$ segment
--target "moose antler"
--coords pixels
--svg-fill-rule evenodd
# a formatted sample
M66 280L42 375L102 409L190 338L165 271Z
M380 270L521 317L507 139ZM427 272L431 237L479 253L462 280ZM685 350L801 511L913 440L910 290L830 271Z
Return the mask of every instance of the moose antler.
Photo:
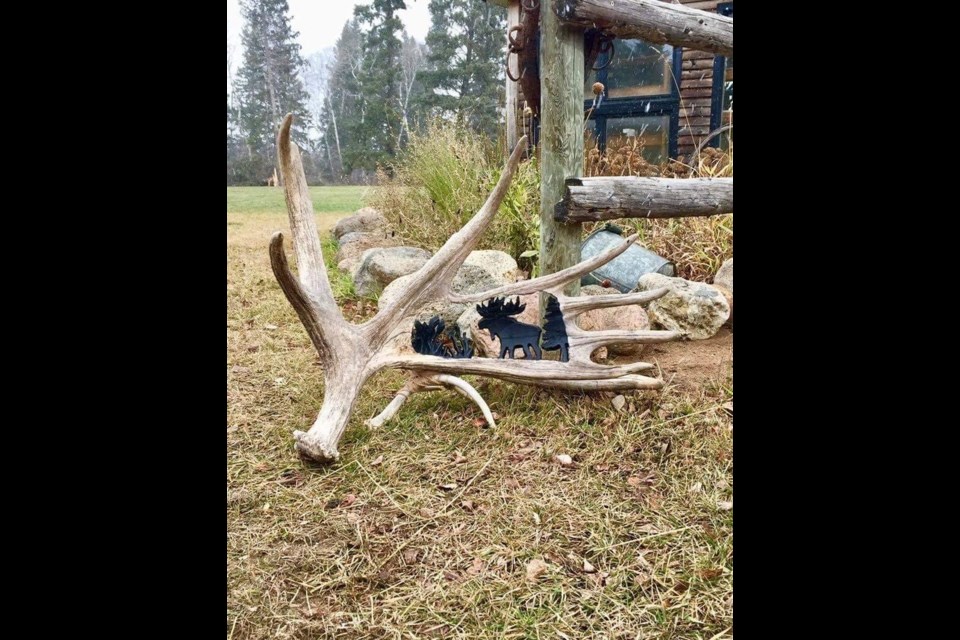
M471 385L452 374L475 374L520 383L568 389L597 390L658 389L664 382L636 374L654 368L645 362L610 367L590 362L589 353L602 345L622 342L645 343L673 340L682 334L671 331L624 332L620 331L581 332L573 323L576 315L589 309L648 302L668 293L663 289L630 295L571 298L561 295L562 285L621 255L637 238L630 235L619 246L557 273L510 284L477 294L456 295L451 292L451 281L500 207L526 145L526 136L519 140L491 194L476 215L432 257L371 320L357 326L346 321L337 306L327 276L299 150L289 137L293 115L288 113L280 127L277 149L300 278L291 273L284 250L282 233L274 233L269 248L272 268L281 288L298 315L319 354L326 381L322 406L316 421L307 432L295 431L296 448L304 456L322 462L339 459L338 443L348 423L362 385L376 372L393 367L411 372L411 379L382 413L367 422L375 427L392 417L411 393L451 387L477 402L491 426L495 426L490 409ZM427 303L440 300L465 303L547 290L556 297L563 312L570 357L566 362L539 360L503 360L480 358L448 358L429 355L401 355L393 339L407 332L402 323Z

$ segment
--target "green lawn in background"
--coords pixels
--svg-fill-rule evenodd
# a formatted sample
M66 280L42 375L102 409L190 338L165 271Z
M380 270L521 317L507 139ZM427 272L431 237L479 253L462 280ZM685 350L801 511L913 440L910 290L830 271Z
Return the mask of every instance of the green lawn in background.
M232 213L256 213L285 212L284 189L273 187L227 187L227 212ZM314 209L316 213L337 212L351 213L363 206L363 200L370 188L366 186L315 186L309 188Z

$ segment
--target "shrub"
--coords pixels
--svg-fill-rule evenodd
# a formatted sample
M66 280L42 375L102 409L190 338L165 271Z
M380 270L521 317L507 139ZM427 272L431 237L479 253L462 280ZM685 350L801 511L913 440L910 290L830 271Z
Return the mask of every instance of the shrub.
M436 250L477 212L498 180L503 166L503 152L484 136L456 123L433 120L422 133L412 133L407 147L392 166L392 177L382 168L377 172L380 185L368 203L382 212L406 243ZM517 259L524 252L536 248L539 241L539 173L534 158L521 163L494 221L478 242L478 248L503 250Z

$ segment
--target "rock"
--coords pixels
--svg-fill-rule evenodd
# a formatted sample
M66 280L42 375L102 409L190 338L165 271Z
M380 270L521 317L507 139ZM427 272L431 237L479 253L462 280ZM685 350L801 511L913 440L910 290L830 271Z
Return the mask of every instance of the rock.
M355 232L375 233L387 230L388 224L386 218L377 210L371 207L365 207L358 210L352 215L339 221L336 225L333 232L335 237L339 240L342 236Z
M461 332L469 337L474 343L476 356L496 358L499 356L500 346L499 340L491 337L490 332L479 328L480 315L476 310L475 303L464 310L457 320L457 324ZM520 298L520 303L526 305L524 310L514 318L519 322L528 324L539 325L539 293L534 293L520 296L514 296L510 299ZM524 358L519 349L514 353L517 358ZM559 354L559 351L543 353L546 360L550 353Z
M722 292L709 284L688 281L681 278L674 278L655 273L647 273L639 279L637 290L643 291L664 287L669 288L669 293L649 304L648 313L651 323L668 330L682 331L691 339L705 339L714 336L730 316L730 307Z
M732 296L733 290L733 258L729 258L722 264L714 278L713 283L716 286L722 287L728 290Z
M399 278L413 273L422 267L431 256L430 252L423 249L412 247L387 247L369 249L363 252L353 273L354 289L358 296L369 297L380 293L385 287Z
M590 310L580 315L577 320L577 325L584 330L610 330L641 331L650 329L650 324L646 311L639 305L624 306ZM641 344L613 344L606 347L610 355L621 356L633 356L642 354L647 345ZM581 288L580 296L607 295L619 294L618 290L612 287L606 288L596 285L589 285Z
M498 251L482 251L471 253L455 276L451 286L453 292L459 294L475 293L505 285L515 281L516 274L516 264L508 255ZM441 317L448 327L459 323L459 319L467 312L472 310L479 322L479 315L475 311L475 304L455 304L439 301L422 307L410 318L410 329L414 318L424 323L435 315ZM391 303L404 283L413 276L403 276L386 286L380 296L378 304L382 307ZM508 259L510 263L497 256L490 254L501 254ZM463 331L468 324L463 324L460 329ZM472 340L474 334L468 334Z
M714 278L713 285L721 291L727 300L730 307L730 317L726 324L732 326L733 320L733 258L728 258L721 266Z
M479 250L471 252L464 262L464 266L475 266L481 268L497 279L502 280L506 283L516 281L519 270L517 263L510 255L502 251L494 250Z
M392 234L381 232L352 232L343 235L339 241L339 247L335 259L339 269L351 273L356 269L362 255L367 249L398 246L401 242Z

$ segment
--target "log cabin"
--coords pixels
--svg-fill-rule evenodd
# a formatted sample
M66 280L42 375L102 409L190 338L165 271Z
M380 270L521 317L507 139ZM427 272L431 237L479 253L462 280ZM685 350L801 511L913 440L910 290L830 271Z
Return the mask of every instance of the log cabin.
M689 155L714 132L732 123L733 105L733 59L729 57L692 49L650 43L642 40L617 38L613 42L612 54L602 52L584 78L584 112L589 114L588 136L603 149L611 142L637 137L643 145L643 154L649 162L658 163L670 158ZM511 149L517 138L527 133L535 142L538 136L535 118L524 114L524 97L518 82L511 81L508 74L506 81L507 148ZM670 3L733 17L733 2L713 0L663 0ZM507 30L520 22L520 0L487 0L507 8ZM708 139L706 145L726 148L732 140L732 126L720 134ZM595 106L594 82L602 82L605 88L602 100ZM510 60L514 77L519 76L514 55ZM522 0L529 7L533 0Z

